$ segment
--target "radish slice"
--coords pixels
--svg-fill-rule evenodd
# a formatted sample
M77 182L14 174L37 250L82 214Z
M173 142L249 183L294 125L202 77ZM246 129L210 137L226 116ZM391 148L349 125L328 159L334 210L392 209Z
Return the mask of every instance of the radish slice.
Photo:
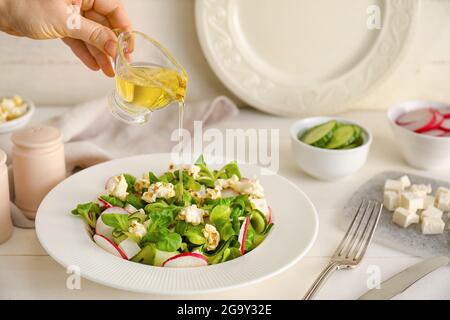
M208 265L208 261L206 257L201 254L197 253L191 253L187 252L189 253L183 253L172 257L163 262L162 266L164 267L181 268L198 267L202 266L206 266Z
M97 234L93 236L93 238L94 242L103 249L108 252L118 257L120 257L124 259L127 259L127 257L123 251L110 240L105 237Z
M112 207L103 211L101 215L98 218L96 224L95 233L103 236L110 240L113 240L112 233L114 229L114 228L105 224L102 219L101 216L106 213L107 214L113 214L111 213L120 214L128 214L129 213L122 208L118 207Z
M440 129L444 130L442 131L450 132L450 118L446 118L448 119L444 119L444 120L440 125Z
M411 112L403 115L398 118L397 124L409 130L416 132L422 132L434 129L434 125L436 121L437 115L432 109L428 108L429 109L424 109Z
M141 249L137 243L131 239L129 238L128 238L120 242L118 247L120 248L125 255L127 259L128 261L141 251Z
M124 209L120 207L112 207L103 211L102 214L128 214L128 212Z
M271 208L272 207L268 206L268 211L267 220L267 224L270 224L272 220L272 215Z
M439 129L432 129L434 130L430 130L423 133L425 135L437 137L441 137L445 135L446 133L446 131Z
M112 208L113 206L109 203L100 197L98 197L98 201L104 206L107 208Z
M428 109L422 109L410 112L404 113L404 114L397 118L396 123L401 126L405 126L420 122L423 122L423 119L429 119L429 117L433 115L431 113L432 109L430 108L426 108Z
M433 124L429 124L431 125L427 128L425 128L422 130L417 131L415 132L421 133L432 130L437 129L439 129L444 120L445 120L443 115L437 110L433 110L433 111L435 114L435 120Z
M249 223L249 219L250 218L246 217L240 229L238 240L238 241L240 244L240 250L242 255L244 255L245 251L245 241L247 233Z
M449 117L450 119L450 107L444 107L446 108L439 109L439 111L442 115L443 113L444 118L448 119Z

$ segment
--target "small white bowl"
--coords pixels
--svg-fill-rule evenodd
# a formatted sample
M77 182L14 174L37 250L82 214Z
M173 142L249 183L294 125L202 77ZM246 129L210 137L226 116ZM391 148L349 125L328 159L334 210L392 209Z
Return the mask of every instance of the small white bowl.
M412 111L429 107L434 107L438 108L449 107L450 105L442 103L427 101L406 101L393 106L387 111L387 116L399 147L406 161L412 166L416 168L426 170L445 166L450 167L450 137L436 137L415 133L396 124L396 121L400 115Z
M293 124L290 131L291 139L291 146L295 161L300 168L310 175L319 179L324 180L331 181L339 179L354 173L360 169L366 162L372 140L372 136L368 130L359 124L343 118L335 117L310 117L298 121ZM332 150L311 146L299 140L298 136L302 134L307 130L315 126L331 120L335 120L341 123L356 125L361 128L364 142L361 146L352 149L338 150Z
M27 105L27 111L21 116L17 118L0 124L0 134L3 134L11 132L26 126L29 122L34 114L35 110L35 106L33 102L31 100L22 97L22 99ZM12 96L16 95L14 94L8 94L0 93L0 98Z

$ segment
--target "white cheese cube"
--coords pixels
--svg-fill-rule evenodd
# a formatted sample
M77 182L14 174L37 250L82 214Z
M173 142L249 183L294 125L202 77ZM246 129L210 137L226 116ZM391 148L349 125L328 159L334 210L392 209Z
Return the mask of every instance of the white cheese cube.
M402 186L402 188L403 190L411 186L411 182L408 176L406 175L402 176L399 180L401 182Z
M402 182L398 180L395 180L387 179L384 186L384 190L387 191L394 191L399 192L403 190Z
M404 208L413 213L416 213L416 211L424 208L424 198L421 197L411 192L403 192L401 195L400 206Z
M383 203L385 208L390 211L394 211L400 204L400 197L398 193L399 192L391 191L385 191L384 194L384 199Z
M424 202L424 209L426 209L432 206L434 206L435 202L435 198L436 197L432 196L429 195L425 197Z
M438 234L442 234L444 230L445 224L442 219L438 218L430 217L425 217L422 221L421 225L422 233L422 234L429 235Z
M423 219L427 217L440 218L442 218L443 212L437 208L433 206L430 207L422 211L421 216L422 220Z
M421 184L419 185L415 184L410 187L409 191L416 194L417 195L424 198L433 191L431 185L427 185Z
M400 226L400 227L407 228L409 225L414 224L419 222L419 216L416 214L411 212L404 208L398 207L395 211L393 215L392 222Z
M443 193L441 194L440 194L439 198L436 199L436 207L441 210L444 211L450 211L450 194Z
M450 196L450 189L442 187L439 187L436 192L436 199L438 200L441 196L441 195L445 194Z

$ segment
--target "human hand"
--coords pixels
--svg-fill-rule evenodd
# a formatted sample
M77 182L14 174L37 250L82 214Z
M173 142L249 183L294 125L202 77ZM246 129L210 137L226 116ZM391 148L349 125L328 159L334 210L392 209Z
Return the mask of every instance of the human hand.
M48 39L61 38L65 44L69 46L75 55L88 67L93 70L101 69L107 76L111 77L115 75L108 57L115 57L116 51L117 37L112 29L120 29L127 30L131 29L131 23L125 10L119 0L0 0L0 30L16 36L22 36L34 39ZM76 13L79 24L71 24L70 21ZM73 12L77 5L80 9L80 13Z

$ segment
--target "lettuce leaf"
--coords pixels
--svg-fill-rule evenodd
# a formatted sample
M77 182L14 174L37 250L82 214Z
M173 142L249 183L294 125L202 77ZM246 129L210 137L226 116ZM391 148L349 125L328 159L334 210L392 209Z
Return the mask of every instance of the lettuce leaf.
M122 209L125 205L125 203L119 199L113 196L109 195L102 195L100 198L107 202L111 205L117 207L121 207Z
M156 247L160 250L164 251L171 252L178 250L181 246L182 240L181 236L177 233L167 233L162 236L156 243Z
M127 190L127 192L132 193L136 192L134 186L137 178L130 174L125 173L123 174L128 185Z
M101 218L104 223L109 226L122 231L128 231L129 224L128 223L128 215L124 214L121 214L110 213L106 214L102 214Z
M90 227L95 229L95 227L97 219L101 212L100 208L98 204L93 202L88 202L90 203L79 204L72 212L73 215L80 216Z

